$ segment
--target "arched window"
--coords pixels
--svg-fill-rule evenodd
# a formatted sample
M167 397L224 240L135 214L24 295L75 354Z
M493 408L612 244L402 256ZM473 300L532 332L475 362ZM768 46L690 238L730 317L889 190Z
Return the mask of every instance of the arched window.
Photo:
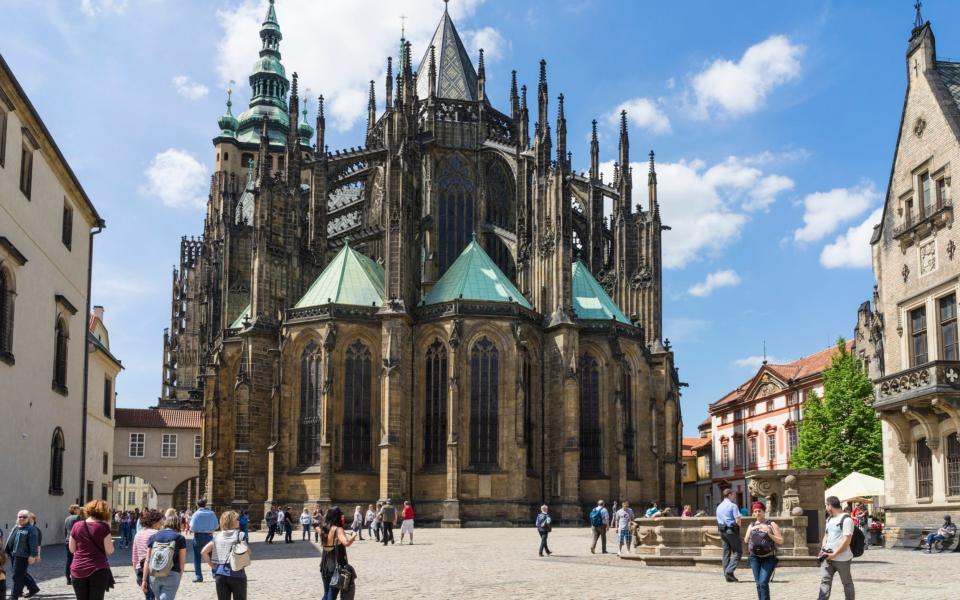
M236 389L235 414L235 429L234 433L235 445L235 450L248 451L250 438L249 423L249 401L250 395L249 384L243 383Z
M298 435L298 466L305 466L313 465L319 459L319 448L318 443L320 419L321 373L321 355L317 343L311 342L304 350L301 356L300 409Z
M622 380L621 384L622 392L624 426L623 438L624 442L624 450L626 457L626 465L627 475L631 477L637 477L636 448L635 440L636 433L634 418L632 387L632 378L629 366L625 365L622 374Z
M533 375L532 364L530 357L529 352L526 348L521 348L521 383L524 397L523 416L523 429L524 441L526 448L526 461L528 471L532 471L534 467L534 421L533 404L534 404L532 380Z
M436 340L427 350L426 355L425 392L424 467L435 467L445 464L445 453L447 430L447 354L446 347L440 340Z
M498 467L498 434L499 430L498 399L499 360L497 347L486 337L482 337L473 347L471 353L471 403L470 426L470 465L482 469L491 469Z
M947 437L947 441L946 445L947 449L947 496L960 496L960 441L956 432Z
M14 310L14 303L15 291L13 285L12 277L5 269L0 269L0 359L7 358L12 355L12 341Z
M921 438L916 443L916 494L917 498L930 498L933 492L932 461L932 453L926 438Z
M345 361L344 378L343 431L343 468L365 469L371 467L371 402L372 364L371 351L358 339L347 348Z
M598 475L602 473L602 444L600 424L600 408L599 367L596 359L584 352L580 359L580 466L582 475Z
M475 186L467 166L463 160L456 156L450 156L440 167L438 180L439 200L438 209L439 215L438 232L439 236L437 254L438 277L442 275L456 259L472 238L474 231L474 208Z
M513 177L508 167L500 160L492 160L487 163L485 180L486 188L486 194L487 222L511 231L515 231L515 215L512 209L515 199ZM488 254L497 266L513 281L516 277L516 268L510 251L501 239L495 235L491 234L486 237L486 249Z
M60 426L54 430L51 442L50 468L49 479L49 494L54 495L63 495L63 456L65 448L64 436Z
M69 334L66 322L62 318L57 321L55 332L55 346L53 383L55 388L61 391L66 391L67 371L67 358Z

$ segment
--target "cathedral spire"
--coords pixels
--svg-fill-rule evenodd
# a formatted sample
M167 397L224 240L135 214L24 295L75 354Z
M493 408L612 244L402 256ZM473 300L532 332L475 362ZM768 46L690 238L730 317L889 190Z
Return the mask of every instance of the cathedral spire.
M627 114L625 110L621 110L620 129L619 154L620 176L618 181L620 196L620 203L623 214L631 214L631 197L632 191L631 170L629 152L629 144L627 120Z
M300 167L300 154L298 137L299 131L299 116L298 76L295 71L292 76L291 95L290 93L288 115L289 125L287 137L286 152L286 179L289 186L299 185Z
M655 218L659 219L659 204L657 198L657 177L655 169L655 155L653 150L651 149L649 153L648 187L648 196L649 210L653 213Z
M485 76L484 55L484 51L481 47L479 50L478 70L477 83L477 99L482 102L486 96L485 91Z
M517 81L517 71L512 69L511 76L510 101L511 109L511 117L514 122L518 121L520 114Z
M557 162L559 167L564 171L569 168L566 143L567 131L567 126L564 109L564 94L561 93L558 97L557 132Z
M527 102L527 85L522 85L521 90L520 119L520 143L521 147L526 148L529 146L529 114Z
M592 133L590 145L590 177L593 181L599 179L599 146L597 130L597 119L592 119Z
M318 104L316 124L317 146L317 153L320 155L325 155L326 151L325 144L325 126L324 103L324 99L323 95L319 95L318 100Z
M431 45L429 50L430 54L428 72L429 85L428 88L429 97L434 97L436 94L436 70L435 47Z
M368 133L372 131L376 121L376 111L375 88L375 81L371 79L369 83L368 106L368 118L367 129Z
M538 90L538 122L542 130L545 130L548 117L547 113L548 95L548 89L546 71L546 61L541 59L540 64Z
M393 85L392 64L392 57L387 57L387 62L385 82L385 106L388 111L392 108Z
M258 181L263 182L270 174L267 164L268 164L269 135L268 128L268 118L264 115L261 119L261 127L257 165L258 173Z

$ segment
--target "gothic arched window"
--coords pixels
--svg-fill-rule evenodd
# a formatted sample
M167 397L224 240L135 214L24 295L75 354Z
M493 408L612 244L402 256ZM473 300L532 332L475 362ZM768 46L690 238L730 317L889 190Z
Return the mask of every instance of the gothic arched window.
M600 420L600 408L599 367L596 359L585 353L580 357L580 461L581 475L598 475L602 473L602 452Z
M631 477L636 477L637 473L636 452L636 446L635 442L636 432L634 421L633 399L632 388L632 377L629 367L625 365L623 369L621 386L622 390L624 429L623 436L627 475Z
M249 384L243 383L236 389L235 414L235 427L234 432L235 450L249 451L250 432L249 413L250 395Z
M498 399L499 358L496 346L487 338L483 337L473 347L471 353L470 451L470 463L472 467L483 469L491 469L498 467L498 434L499 430Z
M512 174L501 160L493 160L487 163L485 182L486 196L487 222L515 233L515 215L512 209L515 198ZM513 281L516 277L516 268L511 253L503 241L493 233L486 237L486 251L498 267Z
M533 392L532 379L533 374L532 365L529 352L526 348L522 348L521 353L521 384L524 398L523 415L523 435L526 448L526 461L528 470L533 470L534 466L534 417L533 408L534 400L532 396Z
M371 467L371 397L372 375L372 356L370 350L359 339L346 348L344 375L343 433L343 468L365 469Z
M14 310L14 302L15 292L11 275L5 269L0 269L0 358L12 354L12 341Z
M65 443L63 433L60 427L56 427L53 433L51 444L50 466L49 479L49 489L48 493L52 495L63 495L63 456L65 449Z
M446 347L440 340L436 340L426 351L425 390L424 464L425 468L445 465L445 453L447 430L447 354Z
M443 162L439 170L438 184L439 196L438 213L439 211L437 257L438 277L442 275L456 259L472 238L474 231L474 208L475 186L466 163L458 156L451 156Z
M69 335L68 328L64 319L60 318L57 322L55 332L55 344L54 367L53 383L55 388L65 392L66 391L67 371L67 359Z
M298 435L298 465L303 466L313 465L319 459L319 448L318 443L320 419L320 399L322 382L321 367L321 355L317 343L311 342L304 350L301 356L300 372L301 376L300 389L300 409Z

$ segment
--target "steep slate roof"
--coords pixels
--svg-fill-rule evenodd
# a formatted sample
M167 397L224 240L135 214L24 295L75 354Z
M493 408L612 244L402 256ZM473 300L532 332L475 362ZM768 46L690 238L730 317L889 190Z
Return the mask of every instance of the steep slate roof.
M960 63L949 61L936 61L936 69L940 76L941 80L960 109Z
M295 308L315 306L331 303L364 306L382 306L384 299L384 271L381 265L346 244L317 278L304 295L296 304Z
M417 96L422 100L429 96L429 68L430 46L435 47L436 69L436 97L451 99L477 101L477 74L462 42L446 9L417 70Z
M474 239L448 269L423 300L423 304L427 305L443 303L459 299L517 303L525 308L532 310L532 306Z
M183 428L200 429L202 421L201 411L197 410L167 409L139 409L117 408L115 414L115 426L133 428Z
M235 329L243 327L244 321L248 319L251 315L252 304L248 304L241 312L238 316L229 327L231 329Z
M614 319L626 324L631 324L629 320L591 274L587 266L579 260L573 264L572 289L573 307L579 319L586 320L607 320Z

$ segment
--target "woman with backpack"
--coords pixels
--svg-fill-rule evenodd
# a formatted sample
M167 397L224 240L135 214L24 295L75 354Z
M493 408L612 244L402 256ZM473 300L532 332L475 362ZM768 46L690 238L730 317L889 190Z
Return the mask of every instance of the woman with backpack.
M247 581L245 570L250 561L250 548L241 538L239 516L235 511L226 511L220 515L220 531L214 535L213 540L203 548L201 553L204 561L212 568L216 583L217 600L247 600Z
M324 590L324 594L321 600L336 600L344 587L349 589L353 584L352 577L348 586L338 582L342 579L341 574L346 570L353 574L352 568L348 564L346 548L353 544L356 538L356 533L347 534L343 527L343 515L338 506L333 506L326 512L321 530L322 552L320 567Z
M777 563L776 549L778 545L784 543L781 531L776 523L766 518L765 505L757 500L752 506L754 520L747 529L744 540L748 544L749 561L756 583L758 600L770 600L769 584Z
M157 600L174 600L180 583L186 559L187 540L179 531L179 517L175 514L162 519L162 529L151 536L147 544L148 549L144 562L144 576L141 588L145 594L148 586Z
M114 548L110 523L110 508L104 500L92 500L84 506L85 519L77 521L72 528L68 542L68 549L74 556L71 566L71 579L77 600L103 600L106 591L114 586L114 580L107 557L114 552Z
M145 562L148 550L148 544L151 537L159 530L160 524L163 518L159 512L148 508L141 516L140 520L144 527L135 537L132 543L131 558L133 567L135 570L135 581L138 588L142 589L146 564ZM146 600L154 600L153 592L148 587L144 594Z

